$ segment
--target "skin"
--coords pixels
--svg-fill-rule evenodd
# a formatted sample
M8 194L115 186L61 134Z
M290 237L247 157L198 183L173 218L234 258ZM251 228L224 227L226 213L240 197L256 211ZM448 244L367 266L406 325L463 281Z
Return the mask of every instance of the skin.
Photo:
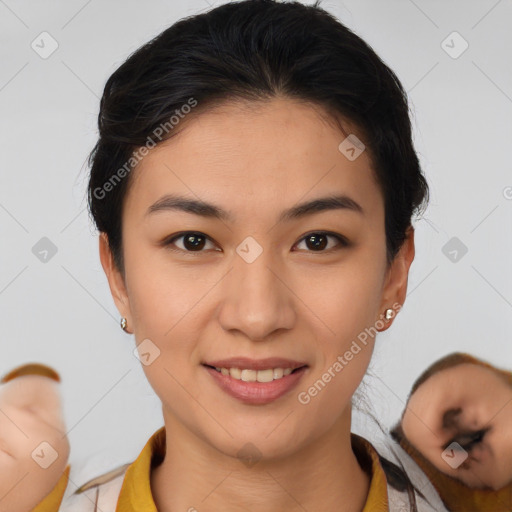
M70 448L68 439L65 435L65 429L57 383L44 376L26 375L0 385L0 483L0 512L27 512L31 510L50 493L59 480L67 464ZM32 459L32 453L43 442L49 443L59 456L49 467L44 468ZM35 452L48 457L52 453L49 449Z
M495 371L478 365L466 363L442 371L434 375L422 384L410 398L402 419L402 428L407 439L438 469L444 473L460 480L469 487L480 488L500 489L512 482L512 388ZM466 450L468 457L458 468L452 468L441 456L446 445L452 441L456 442ZM489 428L479 443L467 443L466 431L478 431ZM460 414L454 416L454 421L443 426L443 416L451 409L455 410L460 409Z
M233 102L182 123L179 135L154 148L138 166L124 205L122 223L126 278L115 268L105 235L100 236L100 256L118 311L126 318L138 344L147 337L160 349L160 356L142 369L161 401L167 437L166 460L151 473L151 488L158 510L241 511L266 512L315 510L338 511L341 503L345 512L360 511L366 500L370 481L359 465L350 445L351 397L365 374L373 349L373 338L307 406L298 402L297 393L308 389L350 346L360 332L382 318L385 309L405 301L409 267L414 257L414 229L389 269L385 261L384 198L374 178L367 150L351 162L337 148L345 136L318 107L281 98L262 104L244 106ZM201 362L235 356L258 358L281 356L306 362L309 366L295 390L266 405L246 405L221 391ZM208 219L187 212L167 211L145 216L147 208L167 192L214 203L234 214L233 222ZM283 209L336 192L346 194L363 206L364 216L349 210L329 210L278 224L277 219ZM184 245L183 237L174 242L175 252L161 242L181 231L198 231L209 236L199 254ZM351 243L350 247L341 247L336 239L327 238L329 246L319 252L302 238L313 230L343 234ZM236 253L236 247L249 235L261 245L263 253L250 265ZM256 446L262 458L249 468L236 455L247 442ZM380 331L392 325L388 320Z

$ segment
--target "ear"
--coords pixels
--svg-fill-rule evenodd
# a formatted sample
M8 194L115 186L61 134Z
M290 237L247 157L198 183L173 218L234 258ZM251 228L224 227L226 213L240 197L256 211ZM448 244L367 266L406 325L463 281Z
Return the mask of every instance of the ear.
M384 328L378 329L380 333L386 330L391 326L393 319L405 302L407 289L409 269L415 256L414 233L414 229L411 224L406 231L406 237L399 251L392 262L388 270L382 293L382 298L379 312L383 312L390 308L393 310L393 317L387 320L381 313L380 319L385 323Z
M101 232L99 238L99 248L100 260L108 281L112 297L121 316L126 318L128 323L127 332L134 333L128 328L132 325L131 318L132 318L126 286L124 278L115 264L112 252L108 240L107 233Z

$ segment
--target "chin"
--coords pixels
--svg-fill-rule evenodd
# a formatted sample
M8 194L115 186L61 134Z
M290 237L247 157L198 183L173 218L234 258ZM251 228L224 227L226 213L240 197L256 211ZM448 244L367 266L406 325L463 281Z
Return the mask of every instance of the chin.
M506 481L502 481L502 479L494 478L489 478L489 473L484 469L482 472L485 476L483 480L478 473L476 476L474 474L461 476L461 475L456 476L462 483L468 487L473 489L484 490L490 490L497 491L506 486Z
M501 490L502 489L512 484L512 474L509 474L505 476L507 477L493 479L495 480L491 482L491 488L495 491Z

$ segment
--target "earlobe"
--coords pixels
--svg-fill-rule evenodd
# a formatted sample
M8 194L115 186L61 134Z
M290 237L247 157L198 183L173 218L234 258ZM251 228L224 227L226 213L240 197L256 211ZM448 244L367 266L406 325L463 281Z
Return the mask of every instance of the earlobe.
M123 277L115 264L108 240L107 233L101 232L99 238L99 249L100 259L102 266L107 278L112 297L121 316L128 319L128 324L131 316L129 305L129 301Z

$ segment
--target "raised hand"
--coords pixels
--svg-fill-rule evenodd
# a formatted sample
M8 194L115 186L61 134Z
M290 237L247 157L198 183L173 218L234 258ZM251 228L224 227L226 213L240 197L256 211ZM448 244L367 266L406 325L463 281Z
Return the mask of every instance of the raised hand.
M512 483L512 374L463 354L454 354L436 363L417 381L402 417L401 426L403 433L409 442L432 464L440 471L460 481L469 488L499 490Z
M28 512L43 500L54 488L66 467L70 449L62 413L61 400L59 394L59 375L51 368L37 363L23 365L13 370L2 378L0 386L0 512Z

